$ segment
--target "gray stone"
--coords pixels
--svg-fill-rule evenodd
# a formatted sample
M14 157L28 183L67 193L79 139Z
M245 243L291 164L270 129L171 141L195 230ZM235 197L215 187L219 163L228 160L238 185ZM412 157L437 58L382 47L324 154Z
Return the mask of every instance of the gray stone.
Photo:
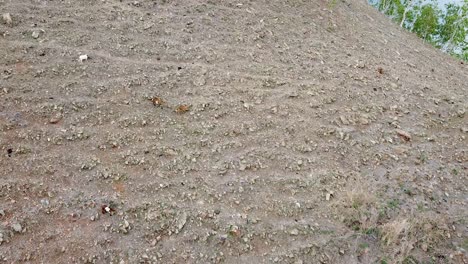
M21 224L17 223L13 223L11 226L13 230L14 231L18 233L21 233L23 229L22 228Z
M299 230L298 229L294 229L290 231L290 234L294 236L300 235L299 234Z
M10 13L4 13L2 17L4 22L8 25L11 25L12 23L12 19Z
M35 39L39 38L40 33L37 31L33 31L32 33L32 37Z

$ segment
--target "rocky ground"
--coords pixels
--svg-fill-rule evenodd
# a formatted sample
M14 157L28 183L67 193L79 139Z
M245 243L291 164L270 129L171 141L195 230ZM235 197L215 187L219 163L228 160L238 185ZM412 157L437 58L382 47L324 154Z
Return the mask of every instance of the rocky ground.
M425 44L415 36L404 31L362 1L192 0L0 0L0 229L0 263L392 263L467 263L468 237L467 181L468 161L468 66Z

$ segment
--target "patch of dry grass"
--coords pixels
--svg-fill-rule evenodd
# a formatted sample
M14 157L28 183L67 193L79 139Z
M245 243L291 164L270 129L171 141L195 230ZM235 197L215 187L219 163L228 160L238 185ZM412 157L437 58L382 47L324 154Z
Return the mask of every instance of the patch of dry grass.
M378 219L377 200L373 193L366 190L367 188L363 187L346 192L338 201L333 204L338 209L337 213L341 216L342 220L347 226L356 231L362 230L366 230L371 229L376 227Z
M400 220L395 220L391 222L387 223L382 226L381 227L381 239L384 243L384 244L388 246L390 245L399 244L403 239L408 237L408 234L411 226L407 219L402 219Z
M343 196L339 197L332 205L336 210L337 215L341 217L342 222L351 229L362 235L372 235L380 241L378 246L387 256L391 256L396 261L402 261L409 256L416 254L430 254L436 252L443 244L447 240L448 224L448 220L444 217L431 211L423 212L419 211L409 212L404 212L397 209L394 215L387 215L383 218L380 212L390 206L388 200L378 199L370 189L363 185L361 187L345 192Z
M441 246L447 238L448 226L447 221L444 217L430 213L426 214L416 213L410 218L398 218L384 224L379 227L380 238L383 244L383 247L398 259L402 259L407 256L413 249L417 248L425 252L429 252L435 250Z

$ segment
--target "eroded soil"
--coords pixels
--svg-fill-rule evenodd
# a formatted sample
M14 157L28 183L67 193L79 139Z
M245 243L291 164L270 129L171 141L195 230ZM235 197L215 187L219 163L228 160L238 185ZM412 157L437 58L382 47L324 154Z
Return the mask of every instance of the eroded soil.
M95 0L1 0L0 14L10 13L11 21L4 18L0 25L0 260L6 263L397 263L466 263L468 246L467 227L468 105L467 66L428 46L416 37L404 31L362 1L295 1Z

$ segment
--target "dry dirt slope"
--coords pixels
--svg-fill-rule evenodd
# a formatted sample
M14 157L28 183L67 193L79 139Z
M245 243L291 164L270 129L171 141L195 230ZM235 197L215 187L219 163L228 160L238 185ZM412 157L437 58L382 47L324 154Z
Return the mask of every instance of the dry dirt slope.
M403 31L361 1L292 1L98 0L0 0L0 13L11 13L0 24L0 262L11 263L394 263L467 263L467 188L468 68ZM174 111L180 105L189 105L189 111ZM87 54L89 59L80 63L78 56Z

